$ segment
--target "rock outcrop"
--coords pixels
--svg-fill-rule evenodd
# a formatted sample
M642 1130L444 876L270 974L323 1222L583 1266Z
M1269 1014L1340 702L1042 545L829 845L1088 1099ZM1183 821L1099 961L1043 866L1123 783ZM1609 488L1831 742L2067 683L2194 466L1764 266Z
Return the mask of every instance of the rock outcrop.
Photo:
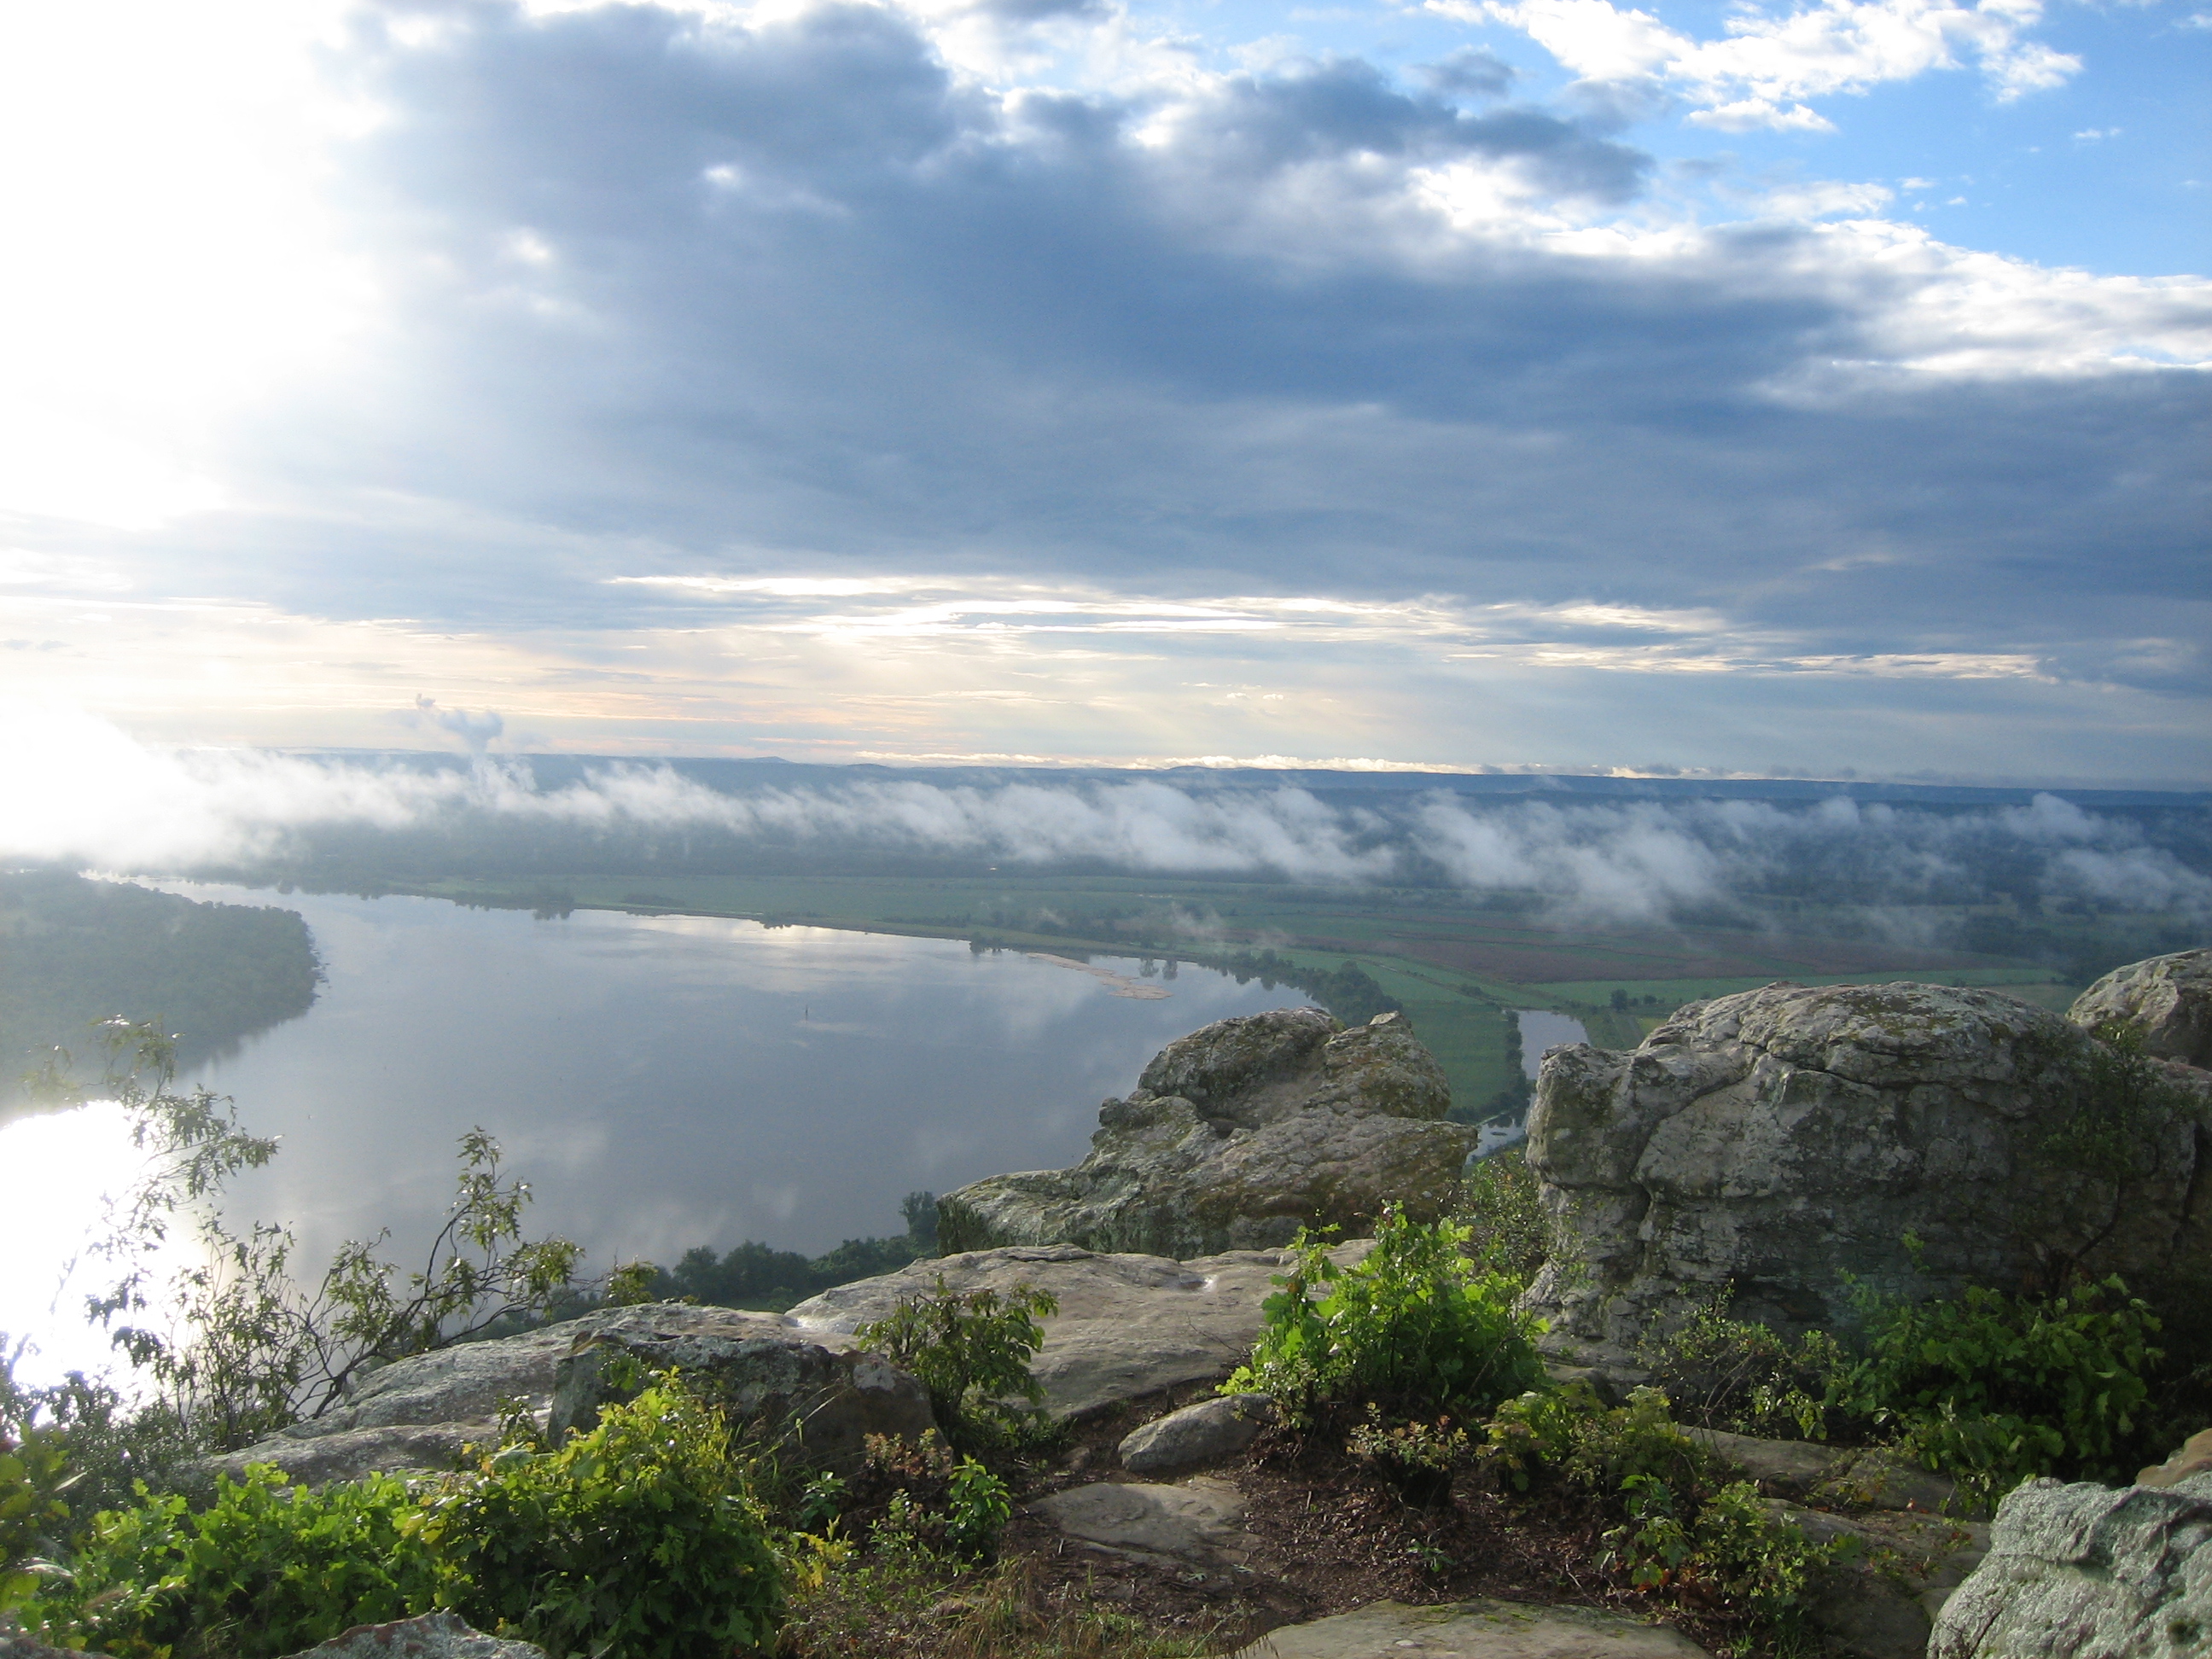
M2070 1266L2145 1280L2202 1275L2212 1264L2212 1079L2179 1066L2150 1060L2157 1109L2133 1106L2124 1182L2067 1150L2111 1070L2111 1051L2057 1015L1990 991L1908 984L1808 988L1785 983L1681 1008L1632 1053L1566 1045L1547 1055L1530 1118L1528 1158L1550 1218L1551 1253L1526 1302L1553 1322L1552 1352L1624 1376L1636 1375L1638 1339L1673 1325L1719 1286L1734 1285L1737 1315L1790 1332L1848 1322L1847 1278L1910 1299L1954 1294L1972 1282L2014 1288L2045 1282Z
M1235 1659L1705 1659L1705 1651L1680 1632L1589 1607L1540 1606L1488 1600L1430 1607L1379 1601L1352 1612L1277 1630L1236 1654Z
M376 1473L452 1468L464 1443L486 1443L504 1401L520 1401L559 1431L589 1428L604 1401L618 1396L605 1362L617 1354L635 1358L643 1370L678 1365L739 1417L784 1437L795 1462L842 1470L856 1466L869 1432L920 1436L933 1423L926 1395L915 1380L872 1355L854 1352L850 1339L823 1340L775 1316L672 1304L606 1310L517 1337L461 1346L398 1361L368 1376L341 1408L240 1451L199 1462L192 1472L204 1485L225 1474L237 1479L249 1463L272 1462L293 1479L311 1485Z
M2197 949L2151 958L2115 969L2093 985L2072 1005L2068 1018L2087 1030L2111 1024L2136 1034L2147 1054L2200 1068L2212 1068L2212 949Z
M940 1200L940 1237L951 1249L1067 1243L1098 1251L1136 1252L1178 1259L1285 1244L1301 1225L1339 1224L1349 1234L1367 1233L1386 1204L1428 1219L1450 1206L1476 1132L1443 1121L1450 1102L1443 1074L1402 1014L1387 1013L1349 1030L1321 1010L1306 1008L1224 1020L1170 1044L1147 1066L1129 1097L1104 1103L1090 1155L1073 1169L998 1176L963 1188Z
M1929 1659L2197 1659L2212 1650L2212 1474L2198 1474L2162 1489L2030 1480L2005 1498L1995 1518L1989 1555L1942 1606L1927 1647Z
M1059 1312L1042 1322L1045 1341L1030 1369L1045 1389L1045 1407L1058 1420L1082 1417L1116 1402L1225 1375L1249 1358L1261 1326L1261 1305L1289 1259L1280 1251L1237 1252L1182 1261L1139 1255L1111 1255L1062 1246L993 1249L916 1262L894 1273L835 1288L795 1306L785 1318L797 1332L829 1346L848 1342L859 1324L884 1317L900 1299L930 1291L939 1278L957 1293L1029 1285L1054 1296ZM1370 1242L1358 1240L1330 1252L1339 1265L1348 1266L1364 1257Z

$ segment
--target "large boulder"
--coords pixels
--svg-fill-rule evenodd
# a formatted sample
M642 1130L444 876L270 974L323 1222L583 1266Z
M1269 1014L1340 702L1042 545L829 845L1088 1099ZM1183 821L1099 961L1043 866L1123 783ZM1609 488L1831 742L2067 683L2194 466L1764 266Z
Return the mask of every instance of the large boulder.
M2135 1035L2148 1054L2201 1068L2212 1068L2212 947L2157 957L2117 969L2092 985L2071 1006L2068 1018L2087 1030L2112 1025Z
M1401 1013L1387 1013L1349 1030L1321 1010L1308 1008L1224 1020L1170 1045L1149 1064L1129 1097L1104 1103L1090 1155L1073 1169L1000 1175L959 1189L939 1200L939 1237L950 1249L1068 1243L1098 1251L1139 1253L1178 1259L1283 1246L1302 1225L1337 1224L1351 1234L1367 1233L1387 1205L1429 1219L1452 1204L1476 1131L1443 1121L1450 1095L1441 1069Z
M2212 1651L2212 1474L2198 1474L2162 1489L2137 1486L2123 1488L2033 1479L2006 1496L1992 1525L1990 1554L1941 1607L1926 1651L1929 1659L2196 1659Z
M2169 1283L2203 1275L2212 1261L2212 1135L2204 1129L2212 1081L2180 1066L2120 1056L2057 1015L1990 991L1911 984L1808 988L1784 983L1683 1007L1631 1053L1565 1045L1546 1056L1529 1122L1528 1158L1550 1218L1551 1254L1526 1303L1553 1322L1547 1341L1557 1356L1632 1376L1639 1339L1679 1322L1721 1286L1734 1286L1737 1315L1792 1332L1848 1323L1851 1282L1912 1300L1954 1294L1972 1282L2015 1288L2048 1283L2075 1268ZM2129 1121L2124 1180L2072 1149L2084 1118L2109 1108ZM2131 1065L2142 1073L2129 1102L2107 1099L2114 1079Z
M453 1468L465 1443L487 1444L508 1407L532 1412L556 1434L591 1426L601 1405L635 1389L629 1372L677 1367L738 1418L787 1443L795 1462L842 1470L858 1465L865 1435L880 1432L917 1437L933 1424L926 1395L915 1379L842 1340L802 1332L778 1316L662 1303L606 1310L515 1337L465 1344L395 1362L368 1376L340 1408L241 1450L198 1462L186 1472L192 1484L211 1486L218 1475L239 1476L249 1463L272 1462L293 1480L313 1486L379 1472L409 1473ZM611 1367L617 1356L635 1360L635 1367Z
M1118 1402L1224 1376L1247 1359L1261 1330L1263 1303L1290 1261L1281 1251L1238 1252L1183 1261L1138 1255L1109 1255L1060 1246L1006 1248L916 1262L893 1273L834 1288L793 1307L786 1318L797 1331L830 1346L849 1342L858 1325L885 1317L901 1299L931 1292L940 1280L957 1294L1026 1285L1053 1294L1059 1311L1041 1322L1045 1340L1030 1369L1045 1390L1045 1407L1056 1419L1080 1419ZM1330 1252L1340 1267L1363 1259L1371 1243L1358 1240Z

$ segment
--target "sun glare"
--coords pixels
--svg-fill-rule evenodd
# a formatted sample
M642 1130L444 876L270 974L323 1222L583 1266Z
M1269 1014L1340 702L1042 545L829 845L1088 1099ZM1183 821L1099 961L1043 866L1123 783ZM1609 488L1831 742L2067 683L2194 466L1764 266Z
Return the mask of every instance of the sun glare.
M316 88L309 48L337 10L318 0L232 0L211 8L130 0L100 6L17 6L0 15L0 195L15 254L0 264L0 349L9 367L0 392L0 507L130 528L220 503L225 490L201 459L216 426L242 403L314 362L337 337L358 297L313 192L319 152L340 112Z

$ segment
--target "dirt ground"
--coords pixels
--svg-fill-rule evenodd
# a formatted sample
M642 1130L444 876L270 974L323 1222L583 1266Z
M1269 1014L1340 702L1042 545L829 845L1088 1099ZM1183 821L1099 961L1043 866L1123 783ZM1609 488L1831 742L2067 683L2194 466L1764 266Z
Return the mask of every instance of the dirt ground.
M1601 1526L1576 1509L1505 1497L1471 1474L1458 1477L1446 1505L1416 1509L1331 1439L1272 1431L1245 1455L1215 1468L1243 1493L1247 1531L1257 1540L1246 1567L1219 1574L1151 1566L1077 1544L1020 1506L1051 1492L1095 1480L1136 1480L1120 1469L1115 1448L1129 1430L1211 1390L1200 1384L1131 1404L1077 1429L1061 1457L1017 1491L1017 1510L1002 1547L1002 1558L1025 1566L1042 1602L1108 1602L1157 1630L1209 1638L1216 1651L1228 1652L1278 1626L1317 1619L1385 1599L1420 1605L1487 1597L1528 1602L1600 1607L1673 1625L1713 1653L1731 1653L1740 1632L1723 1623L1632 1591L1594 1565Z

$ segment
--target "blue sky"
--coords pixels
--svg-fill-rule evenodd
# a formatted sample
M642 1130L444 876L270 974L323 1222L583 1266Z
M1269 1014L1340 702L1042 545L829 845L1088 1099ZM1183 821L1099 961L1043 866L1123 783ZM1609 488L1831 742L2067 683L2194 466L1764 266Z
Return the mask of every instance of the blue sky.
M2204 103L2212 17L2199 3L1623 6L1600 0L1476 0L1320 8L1043 0L732 5L155 3L16 9L0 27L0 179L16 250L0 281L0 687L18 730L112 728L162 744L381 747L481 741L581 751L1147 764L1196 760L2197 785L2212 778L2205 457L2212 320Z

